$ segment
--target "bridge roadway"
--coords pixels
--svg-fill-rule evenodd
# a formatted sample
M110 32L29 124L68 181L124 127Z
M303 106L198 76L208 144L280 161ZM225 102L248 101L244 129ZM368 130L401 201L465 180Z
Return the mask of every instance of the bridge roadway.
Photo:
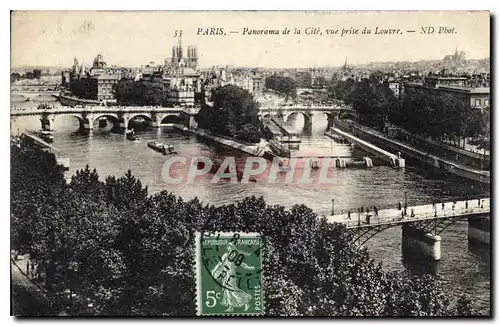
M275 111L279 110L288 111L322 111L326 112L333 111L355 111L350 108L346 106L336 105L310 105L312 106L306 105L301 105L281 106L271 105L269 106L263 105L260 107L260 111L269 111L267 110Z
M47 114L54 114L58 115L63 114L81 114L82 112L89 113L104 113L102 114L111 113L140 113L145 112L166 113L179 112L181 111L190 115L199 113L199 108L173 107L136 106L138 107L132 106L87 106L83 107L70 107L72 108L59 107L51 108L46 110L32 109L11 109L10 113L11 117L25 116Z
M374 212L373 207L365 207L365 213L359 213L359 219L357 209L351 209L351 217L349 220L347 212L341 214L328 216L327 219L329 223L341 223L345 225L347 229L353 229L368 228L378 226L400 225L413 222L434 220L460 218L476 215L490 213L490 198L481 198L484 207L478 206L478 198L468 200L468 209L465 208L466 201L457 201L453 210L453 202L446 202L443 210L441 202L437 203L435 209L432 204L412 206L407 208L407 215L402 218L401 214L402 210L398 210L397 207L390 209L383 209L378 211L378 218ZM370 209L370 223L368 224L366 218L366 208ZM411 209L414 209L414 217L411 216Z

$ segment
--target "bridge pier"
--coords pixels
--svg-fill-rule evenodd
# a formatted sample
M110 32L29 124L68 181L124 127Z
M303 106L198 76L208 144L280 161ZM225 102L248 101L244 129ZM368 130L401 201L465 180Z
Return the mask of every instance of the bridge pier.
M402 225L402 245L404 253L405 254L417 253L431 260L435 261L439 261L441 258L441 237L437 235L433 235L429 233L426 233L414 227L408 223Z
M153 119L151 123L152 128L160 128L161 126L161 121L157 118L155 119Z
M91 117L85 117L83 121L83 129L87 131L88 130L92 130L93 128L94 123L94 119Z
M48 117L45 117L40 119L41 122L41 126L42 130L47 131L53 131L53 124L54 120L52 117L52 119Z
M119 121L119 125L120 129L125 130L128 128L129 119L126 117L122 116Z
M196 121L194 117L195 116L190 116L189 120L188 125L187 127L191 129L193 128L197 128L198 123Z
M468 239L469 243L484 246L490 246L490 237L491 239L490 231L490 220L489 216L483 216L479 217L468 217Z

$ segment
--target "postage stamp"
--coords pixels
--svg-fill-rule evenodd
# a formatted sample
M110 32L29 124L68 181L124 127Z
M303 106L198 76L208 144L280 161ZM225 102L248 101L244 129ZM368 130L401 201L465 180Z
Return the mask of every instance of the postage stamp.
M217 233L205 233L197 232L196 237L197 308L197 315L203 316L217 315L221 316L228 315L264 315L264 300L262 284L262 254L261 250L262 242L260 234L256 233L223 232Z

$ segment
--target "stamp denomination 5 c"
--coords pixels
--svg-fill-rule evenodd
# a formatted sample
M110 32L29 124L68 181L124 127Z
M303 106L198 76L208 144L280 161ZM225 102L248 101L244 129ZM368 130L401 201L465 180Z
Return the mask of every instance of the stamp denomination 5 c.
M202 316L213 315L260 315L264 313L263 292L261 278L262 271L261 246L261 236L257 233L196 233L196 262L197 284L197 313Z

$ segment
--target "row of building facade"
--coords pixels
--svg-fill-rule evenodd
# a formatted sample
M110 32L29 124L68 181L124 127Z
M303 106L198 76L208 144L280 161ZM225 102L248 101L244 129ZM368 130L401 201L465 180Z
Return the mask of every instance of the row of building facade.
M211 91L217 87L232 84L242 87L257 97L261 96L264 87L263 78L255 72L248 71L243 74L236 72L231 72L226 68L215 67L211 69L199 70L199 61L197 47L191 45L187 47L187 57L185 57L181 41L179 39L179 44L172 46L172 56L164 61L163 65L149 65L139 68L109 67L101 54L97 55L89 70L75 58L72 70L62 71L62 86L66 88L68 95L76 96L83 99L92 100L100 102L115 102L114 87L121 79L131 79L139 82L148 88L165 95L169 105L180 106L193 106L199 102L209 100Z

